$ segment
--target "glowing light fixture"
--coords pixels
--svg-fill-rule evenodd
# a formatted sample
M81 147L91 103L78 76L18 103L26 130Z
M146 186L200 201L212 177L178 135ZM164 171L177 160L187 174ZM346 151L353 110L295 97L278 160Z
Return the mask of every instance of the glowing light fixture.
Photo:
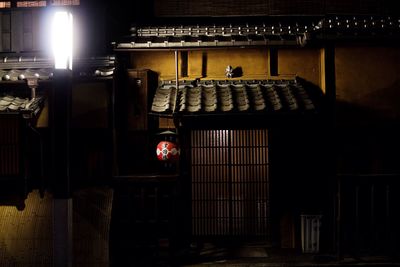
M71 13L64 11L57 11L54 15L52 23L52 48L54 56L55 69L67 69L72 70L73 39L73 18Z

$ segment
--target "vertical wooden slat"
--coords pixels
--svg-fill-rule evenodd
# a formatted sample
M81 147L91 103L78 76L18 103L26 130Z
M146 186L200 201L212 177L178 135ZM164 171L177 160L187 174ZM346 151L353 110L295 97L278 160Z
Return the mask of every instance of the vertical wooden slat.
M248 205L250 210L249 216L252 218L247 221L250 221L250 235L254 235L255 230L254 229L255 224L254 224L257 218L256 216L255 209L257 201L256 195L254 193L254 182L255 184L254 168L250 165L255 163L253 160L253 153L254 149L252 139L253 130L249 130L247 133L247 138L248 142L247 149L246 148L249 160L250 159L247 163L247 172L249 177L247 183L248 183L250 188L249 187L250 196L248 201L249 201Z
M198 194L197 199L198 213L198 217L199 219L197 221L198 227L200 232L202 232L203 210L201 204L202 202L201 200L202 196L202 184L201 169L198 165L196 166L197 170L198 180L197 186ZM199 164L200 164L201 160L201 150L200 143L201 145L200 138L200 131L196 131L196 140L197 154L198 156L196 164Z
M238 224L238 228L237 235L239 235L245 231L245 225L243 222L244 208L246 204L246 196L245 194L246 190L246 186L242 184L242 180L244 175L245 175L245 166L241 163L243 163L244 153L238 149L238 153L240 153L242 159L240 163L240 170L239 175L236 180L237 182L236 181L237 196L238 196L236 204L238 208L239 212L237 213L236 218ZM242 138L243 138L243 134L241 133Z
M206 230L205 227L206 220L205 209L204 201L205 197L205 190L204 183L205 183L204 176L204 169L205 168L200 165L198 166L200 175L199 173L201 183L199 184L201 189L199 197L199 204L201 208L201 216L200 225L202 233L205 233ZM203 148L204 150L203 141L203 134L205 134L201 131L199 131L199 134L198 145L201 149L200 150L201 155L198 164L202 164L203 162Z
M210 221L209 214L209 207L208 209L209 201L209 190L210 184L209 177L207 174L207 167L203 167L204 175L203 173L204 180L205 200L204 205L205 203L204 208L206 220L206 234L208 235L210 234L210 230L209 219ZM206 145L203 148L203 163L207 163L207 148L209 145L207 136L208 132L209 131L203 131L202 143Z
M1 44L0 51L3 52L10 52L11 50L11 13L9 12L2 12L1 15Z
M196 174L196 185L195 183L196 189L196 207L195 205L196 211L196 218L195 222L197 231L198 234L200 230L199 227L200 213L200 209L199 202L200 204L199 197L199 193L200 195L199 188L199 172L198 174L199 169L196 164L195 169L196 168L195 176ZM199 158L199 154L198 156L199 151L198 146L198 131L194 131L195 135L194 142L195 142L196 152L196 162L195 162L197 165Z
M32 16L32 12L31 10L27 10L22 13L23 29L22 43L22 47L23 51L32 51L33 49L33 38L32 25L33 21Z
M252 208L253 226L252 235L255 236L256 234L258 216L257 207L257 203L259 203L259 196L257 192L257 183L259 178L256 174L257 169L256 169L258 165L255 154L257 149L255 141L255 131L257 131L253 129L249 132L250 136L250 148L251 146L250 153L251 155L250 168L252 179L252 190L251 190L253 198L252 203L251 202Z
M256 156L255 156L257 159L256 163L257 165L256 169L257 189L258 200L257 201L258 204L257 209L257 218L256 235L262 235L263 231L264 219L264 198L262 190L263 177L261 176L260 169L262 162L261 164L260 157L261 151L260 142L259 138L260 130L256 130L255 133L255 139L254 143L256 152Z
M241 151L243 151L243 157L244 159L242 163L244 166L243 170L244 172L242 178L241 176L240 186L243 187L244 191L244 214L242 218L241 218L243 225L244 225L242 234L250 233L251 231L251 220L246 219L251 213L251 209L250 202L252 198L251 193L250 195L251 185L251 180L249 167L248 163L250 155L249 154L249 136L248 132L251 130L245 131L247 130L242 130L244 141L245 142L241 147Z
M220 228L219 235L223 235L225 232L224 226L225 222L225 211L224 213L225 197L224 186L222 173L223 167L223 165L219 166L218 166L217 170L218 178L219 176L220 185L219 183L220 194L219 213L221 217L220 224ZM223 150L220 150L220 153L223 153Z
M242 205L246 206L247 202L246 189L247 191L247 184L242 184L243 179L246 174L245 158L245 151L243 148L244 144L245 146L246 139L243 130L240 130L240 138L241 140L237 149L237 153L239 153L240 157L240 162L239 160L240 168L240 174L238 178L237 176L237 184L236 184L239 194L240 198L237 200L239 200L237 204L240 210L240 211L237 215L237 220L239 224L239 229L238 234L239 234L245 231L246 224L242 223Z
M199 132L197 131L195 131L195 136L196 156L196 186L196 214L197 218L195 222L196 224L197 233L199 234L201 232L199 220L201 220L201 210L200 203L201 203L199 199L200 197L200 189L199 185L200 179L199 168L197 165L199 162L199 151L198 144L199 144L198 140L199 136Z
M370 218L370 233L374 233L371 235L370 248L372 252L374 250L375 242L375 228L376 230L375 224L376 220L375 215L375 187L374 183L371 183L370 194L370 211L371 209Z
M213 231L213 227L212 221L213 223L212 212L212 207L213 203L212 198L213 198L212 194L213 184L213 178L210 174L210 170L208 164L205 169L206 169L207 185L207 197L208 203L207 207L208 217L208 235L212 235ZM214 149L212 148L205 148L206 152L207 162L209 164L211 163L210 159L211 151ZM210 136L211 132L209 129L206 133L206 140L204 140L208 143L208 147L210 147L211 144L209 136Z
M195 137L196 131L191 131L190 134L190 138L192 146L192 149L190 150L191 156L191 163L192 185L192 214L192 231L196 236L197 232L196 228L197 214L197 209L196 205L197 205L196 197L197 193L196 191L197 187L196 185L197 181L197 177L196 172L197 169L195 165L196 160L195 157L195 149L194 147L196 143L195 142Z
M361 186L357 185L355 187L355 236L356 248L359 246L360 242L360 232L359 234L360 226L359 210L360 206L359 207L360 198L359 200L360 194L360 187Z
M196 164L195 169L196 169L195 174L196 178L195 191L196 198L195 208L194 206L195 210L196 217L195 222L196 230L196 234L199 234L200 230L199 225L200 214L199 197L200 192L199 191L199 172L198 174L199 169ZM195 134L194 139L196 150L196 161L195 163L197 164L199 159L198 154L199 151L197 145L198 147L198 139L197 141L198 135L198 131L194 131Z
M260 234L268 237L269 238L268 232L267 232L266 228L270 228L267 220L268 216L268 209L269 211L268 204L268 200L267 198L269 194L268 191L268 180L266 176L265 178L265 173L264 171L265 165L264 161L261 161L260 170L259 168L261 180L260 181L260 191L262 203L263 204L262 211L262 218L261 223L262 223L260 227L261 228L261 232ZM263 155L264 153L264 148L260 149L260 154ZM262 136L263 132L259 134Z
M213 235L217 235L217 229L218 215L217 211L218 205L218 199L217 186L218 186L217 182L218 180L216 176L215 177L214 168L215 168L217 163L218 163L217 158L217 156L218 150L216 146L215 141L218 137L217 133L214 130L214 134L212 131L209 131L212 138L213 149L209 149L212 156L211 158L212 168L210 168L210 175L213 179L214 182L211 184L213 185L212 192L212 221Z
M218 174L218 170L219 166L214 166L213 171L213 173L216 178L216 179L218 182L216 185L216 199L215 204L216 202L216 209L215 207L216 213L216 232L215 234L219 236L220 234L221 217L221 213L220 208L221 207L220 203L221 199L220 182L220 178ZM214 151L218 154L217 159L219 156L220 150L216 150Z
M386 217L385 220L386 240L385 240L387 248L390 248L391 246L391 234L390 236L391 230L391 224L390 220L391 216L390 207L390 185L389 182L386 186L385 198L385 209L386 207L385 213Z
M205 166L207 182L206 181L207 189L207 206L206 210L207 210L208 225L207 230L208 228L208 235L212 235L213 231L212 222L213 218L212 217L212 204L213 204L212 200L213 196L212 197L213 182L213 178L210 174L210 169L208 165L206 167ZM211 151L214 149L207 148L203 148L206 150L207 164L211 163L210 159ZM206 131L206 135L205 136L206 140L205 141L208 145L209 148L211 144L209 136L211 133L211 131Z

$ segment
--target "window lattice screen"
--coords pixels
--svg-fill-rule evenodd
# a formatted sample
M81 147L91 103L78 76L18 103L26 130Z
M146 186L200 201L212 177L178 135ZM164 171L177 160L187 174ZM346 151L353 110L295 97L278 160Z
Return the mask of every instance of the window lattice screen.
M17 7L45 7L47 3L45 2L47 1L17 1Z
M269 237L270 225L269 221L268 142L267 129L256 130L195 130L191 132L192 204L192 232L194 236L228 236L261 237L266 241Z
M51 5L63 6L80 5L80 0L52 0L51 3Z
M11 6L11 2L9 1L3 1L1 2L0 3L0 8L10 8Z

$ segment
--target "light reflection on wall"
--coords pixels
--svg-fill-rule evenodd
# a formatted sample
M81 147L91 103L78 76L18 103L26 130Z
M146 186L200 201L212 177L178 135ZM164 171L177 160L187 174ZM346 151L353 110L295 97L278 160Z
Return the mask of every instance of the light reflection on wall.
M0 206L0 262L2 267L13 266L52 266L52 203L50 194L46 194L44 198L40 198L38 190L29 194L25 202L26 206L23 211L19 211L13 206Z
M44 198L40 198L39 191L34 191L28 195L25 201L26 208L22 211L18 211L15 206L0 206L0 267L23 267L27 266L32 267L53 267L53 197L49 194L45 194ZM109 266L108 251L108 237L111 214L111 208L113 192L110 188L92 188L75 192L73 198L73 206L74 211L73 218L73 237L74 241L73 248L73 256L74 266L94 266Z

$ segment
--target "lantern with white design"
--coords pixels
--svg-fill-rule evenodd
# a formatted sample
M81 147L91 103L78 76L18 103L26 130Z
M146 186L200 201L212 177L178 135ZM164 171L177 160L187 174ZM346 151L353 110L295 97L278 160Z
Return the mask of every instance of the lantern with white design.
M179 152L180 154L179 148L176 143L171 142L167 141L162 141L158 143L156 151L157 157L158 160L163 161L174 161L178 159L179 157Z
M170 131L166 131L159 134L159 135L163 137L164 140L159 141L156 148L156 152L157 158L159 161L166 162L173 162L178 160L179 159L180 151L179 147L175 140L176 139L176 135L174 132Z

